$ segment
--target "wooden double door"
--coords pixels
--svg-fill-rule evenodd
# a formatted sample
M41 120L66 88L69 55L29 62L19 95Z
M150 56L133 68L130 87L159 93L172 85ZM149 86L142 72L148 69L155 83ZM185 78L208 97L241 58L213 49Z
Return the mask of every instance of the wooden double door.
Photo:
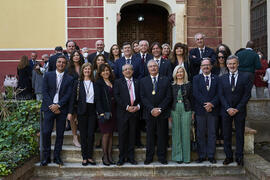
M167 43L171 44L171 26L168 20L168 13L166 9L162 7L156 5L148 4L137 4L131 5L126 7L121 10L121 20L118 24L117 31L118 38L117 36L118 42L117 42L121 47L124 42L132 42L136 40L141 40L143 39L148 40L150 45L156 41L160 43ZM139 21L138 19L139 15L145 19L143 21Z

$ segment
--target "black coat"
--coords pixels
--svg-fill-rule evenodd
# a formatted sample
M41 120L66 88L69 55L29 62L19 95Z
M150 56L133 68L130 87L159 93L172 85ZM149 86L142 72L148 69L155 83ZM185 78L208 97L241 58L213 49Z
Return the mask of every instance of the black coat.
M167 76L171 81L172 79L172 67L170 61L165 59L161 58L159 69L159 75L163 76ZM147 71L146 75L148 76L149 74L148 68ZM147 67L147 65L148 61L146 64L146 69Z
M117 112L118 116L116 116L121 118L119 119L128 119L129 116L136 115L134 116L139 116L139 112L133 113L128 112L126 109L129 104L129 106L131 105L129 92L126 79L125 78L121 78L117 80L116 79L114 86L114 94L117 104ZM138 80L134 79L133 79L135 95L135 99L136 98L133 104L133 106L137 106L140 102L139 85L139 84Z
M154 118L151 114L151 110L154 108L161 108L162 112L161 113L157 118L164 119L168 118L170 115L170 104L172 100L171 82L168 77L159 75L158 77L157 88L156 94L154 96L152 93L153 88L152 81L151 77L149 76L142 78L140 82L140 89L141 101L144 107L143 112L143 116L145 119Z
M109 92L109 88L106 84L104 80L101 78L97 80L95 84L96 84L95 89L96 109L98 114L101 114L107 112L111 112L111 107L112 101L111 103L112 98L111 94Z
M176 84L172 85L172 98L173 96L172 110L175 110L175 107L177 102L177 98L179 89L181 89L183 99L184 107L184 108L186 112L189 111L193 110L193 101L192 90L192 86L190 82L186 84L184 84L180 86Z

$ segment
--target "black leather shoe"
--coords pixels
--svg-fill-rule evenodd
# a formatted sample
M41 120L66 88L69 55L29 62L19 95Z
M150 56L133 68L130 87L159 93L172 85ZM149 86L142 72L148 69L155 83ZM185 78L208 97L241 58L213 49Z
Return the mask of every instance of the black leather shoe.
M60 157L56 157L58 158L54 158L53 162L59 165L64 165L63 162Z
M40 166L47 166L50 162L51 164L51 160L52 159L48 158L46 159L42 161L41 160Z
M177 161L178 164L182 164L184 162L182 161Z
M233 158L225 158L224 162L223 160L223 165L227 165L233 162Z
M198 158L196 161L196 163L203 163L201 162L206 161L206 158Z
M148 165L154 161L150 160L145 160L144 163L144 165Z
M116 164L117 166L121 166L125 163L124 162L123 160L119 160Z
M208 161L213 164L216 164L217 162L215 158L208 158Z
M138 164L137 161L136 161L133 159L128 159L127 163L128 161L130 164L137 165Z
M115 165L116 163L114 160L109 158L108 160L111 165Z
M168 164L167 160L160 160L159 162L164 165L167 165Z
M110 166L110 162L109 161L105 161L103 156L102 159L103 165L108 166Z
M243 166L244 164L243 159L242 158L239 158L237 159L236 160L238 166Z
M88 161L87 160L83 160L82 164L83 166L87 166L88 165ZM85 161L85 162L84 163L84 161Z

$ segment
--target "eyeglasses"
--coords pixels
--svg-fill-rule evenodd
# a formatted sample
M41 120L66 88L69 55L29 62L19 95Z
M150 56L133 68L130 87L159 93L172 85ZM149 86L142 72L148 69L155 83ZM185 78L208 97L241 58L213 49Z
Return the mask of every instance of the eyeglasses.
M224 59L224 56L219 56L218 59Z

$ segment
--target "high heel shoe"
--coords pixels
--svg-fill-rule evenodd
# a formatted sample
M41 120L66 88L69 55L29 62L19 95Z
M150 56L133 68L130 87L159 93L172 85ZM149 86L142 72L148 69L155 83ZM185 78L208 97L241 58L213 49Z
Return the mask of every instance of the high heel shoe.
M87 166L88 164L88 160L83 160L82 163L83 166ZM85 162L84 163L84 161L85 161Z
M87 159L88 164L95 165L96 165L96 162L95 161L91 159Z
M112 158L108 158L108 160L111 165L115 165L116 163Z
M103 165L108 166L110 166L110 163L105 161L104 162L104 157L102 157L102 159Z

